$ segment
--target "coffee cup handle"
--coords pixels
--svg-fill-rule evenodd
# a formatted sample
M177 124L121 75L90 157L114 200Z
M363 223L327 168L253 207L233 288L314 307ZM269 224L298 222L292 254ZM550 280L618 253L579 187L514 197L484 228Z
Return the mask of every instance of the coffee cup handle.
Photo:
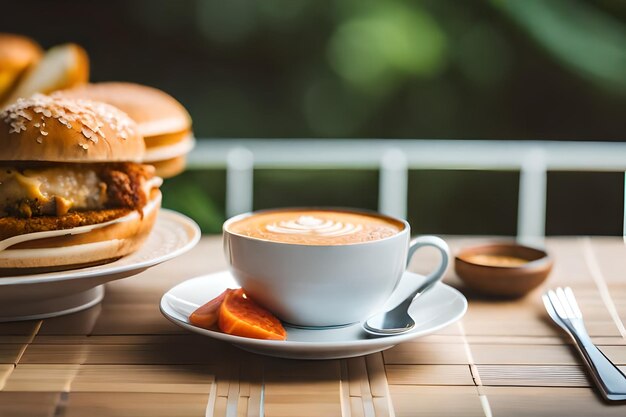
M449 248L446 242L441 238L434 236L420 236L410 241L408 252L407 263L407 267L415 252L420 248L428 246L438 249L441 255L441 260L439 266L427 276L425 281L420 288L420 292L423 292L429 289L436 283L442 279L449 264L450 254Z

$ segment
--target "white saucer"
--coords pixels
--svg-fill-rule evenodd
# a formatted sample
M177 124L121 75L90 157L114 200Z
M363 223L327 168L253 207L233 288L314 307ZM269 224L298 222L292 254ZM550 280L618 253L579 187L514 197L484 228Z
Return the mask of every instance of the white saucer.
M160 307L165 317L181 327L200 334L231 343L244 350L266 355L294 359L334 359L358 356L376 352L390 348L399 343L411 340L434 332L460 319L467 309L467 302L464 296L455 289L442 283L438 284L410 307L410 313L417 323L415 328L410 332L400 335L381 337L370 337L361 328L360 323L342 328L314 329L295 328L286 326L288 337L286 341L261 340L234 336L193 326L188 321L188 316L199 306L214 298L226 289L239 287L229 271L225 271L188 280L172 288L162 297ZM406 271L400 284L388 302L391 306L423 281L425 277Z
M66 271L8 277L0 277L0 322L9 321L40 319L76 312L90 307L98 303L104 295L102 284L110 281L135 275L150 267L177 257L194 247L201 235L198 225L187 217L170 210L163 209L159 212L157 220L146 242L139 251L108 264Z

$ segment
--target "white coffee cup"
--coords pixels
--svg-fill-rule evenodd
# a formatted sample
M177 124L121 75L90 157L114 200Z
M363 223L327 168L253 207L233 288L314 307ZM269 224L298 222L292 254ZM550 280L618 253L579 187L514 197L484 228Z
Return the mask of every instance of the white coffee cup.
M441 279L449 263L449 248L443 240L434 236L421 236L410 241L410 225L405 221L377 214L373 215L404 224L404 228L394 235L381 239L358 243L331 245L317 245L295 244L265 240L233 233L228 227L232 224L257 213L253 212L233 217L225 222L223 227L224 247L226 257L233 275L249 296L288 324L304 327L322 327L346 325L363 320L382 306L397 286L412 256L417 249L426 246L436 247L441 255L441 263L428 277L434 280Z

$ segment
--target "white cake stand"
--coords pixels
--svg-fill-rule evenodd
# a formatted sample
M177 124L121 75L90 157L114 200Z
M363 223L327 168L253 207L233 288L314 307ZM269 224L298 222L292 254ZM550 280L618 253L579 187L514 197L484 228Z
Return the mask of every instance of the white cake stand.
M40 274L5 277L0 277L0 322L42 319L72 313L86 309L100 302L104 295L104 283L135 275L153 266L179 256L194 247L200 237L200 230L197 224L187 217L173 211L162 209L159 214L154 227L146 242L139 251L109 264L73 270Z

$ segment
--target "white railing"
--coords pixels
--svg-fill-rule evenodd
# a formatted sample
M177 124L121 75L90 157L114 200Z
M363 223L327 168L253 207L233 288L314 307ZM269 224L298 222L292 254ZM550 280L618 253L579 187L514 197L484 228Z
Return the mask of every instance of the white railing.
M512 170L520 172L518 224L518 239L528 241L540 240L545 234L547 171L603 171L626 172L626 143L608 142L446 140L310 139L201 139L188 158L188 169L227 168L226 211L228 216L252 210L253 200L253 173L255 168L318 169L380 169L379 212L405 218L407 213L408 170L431 169L453 170L466 169L503 171Z

